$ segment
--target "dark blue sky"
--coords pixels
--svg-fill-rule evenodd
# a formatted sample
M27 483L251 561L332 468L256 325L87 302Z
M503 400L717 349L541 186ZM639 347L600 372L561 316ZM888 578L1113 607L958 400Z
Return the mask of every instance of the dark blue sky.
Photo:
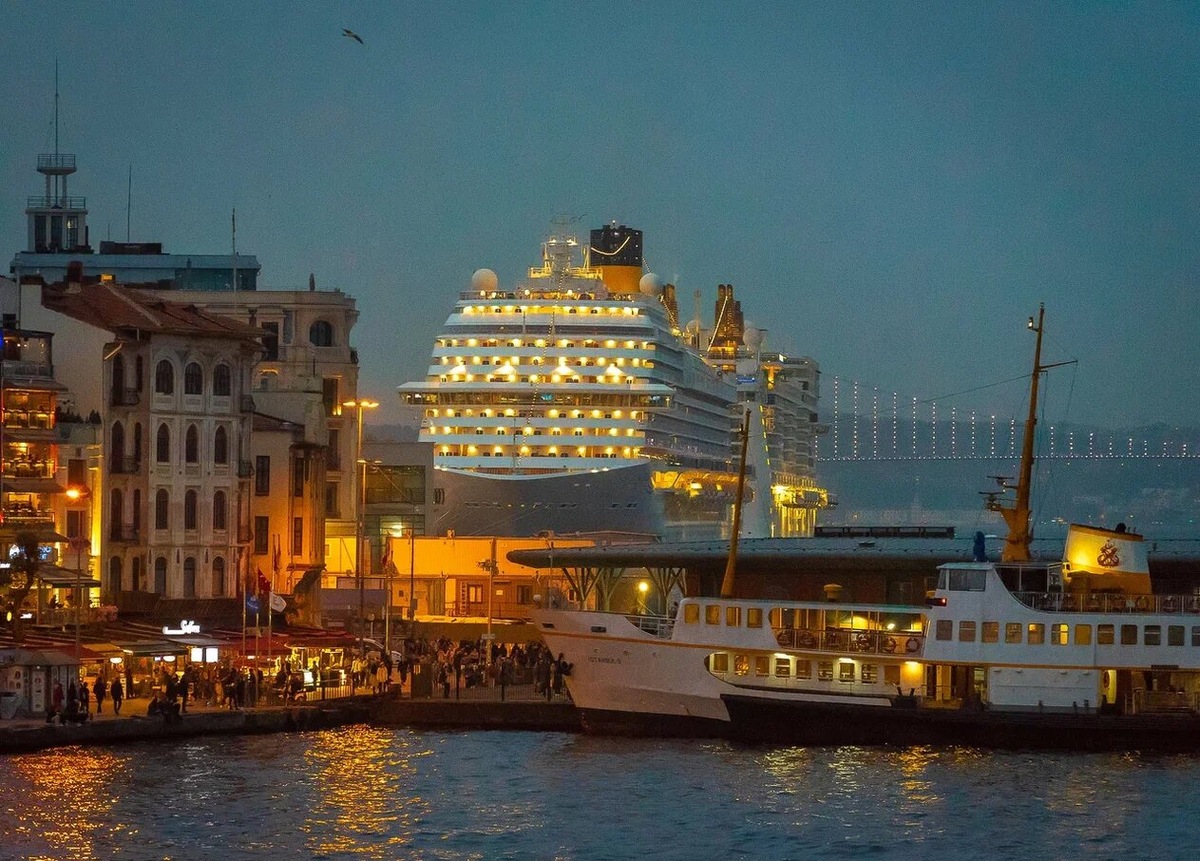
M510 285L533 263L552 217L578 214L587 228L613 219L643 229L648 267L676 283L687 311L698 288L709 319L717 283L734 283L748 320L769 329L768 345L814 356L825 371L823 412L830 410L833 375L911 398L947 395L1022 374L1032 358L1025 318L1047 303L1047 359L1078 358L1078 366L1051 373L1048 419L1118 426L1162 421L1200 425L1200 148L1200 7L1192 3L1089 4L543 3L14 3L6 4L0 43L6 62L0 249L24 247L24 197L41 192L34 157L53 148L53 61L60 60L61 148L80 159L70 191L88 197L92 241L124 238L127 170L133 164L132 239L161 241L174 253L228 251L230 210L238 209L238 247L263 263L262 286L335 286L357 297L364 391L394 406L396 384L423 375L434 335L474 269L488 265ZM1015 384L938 401L939 418L973 409L1021 412L1024 388ZM362 34L365 46L341 36L342 26Z

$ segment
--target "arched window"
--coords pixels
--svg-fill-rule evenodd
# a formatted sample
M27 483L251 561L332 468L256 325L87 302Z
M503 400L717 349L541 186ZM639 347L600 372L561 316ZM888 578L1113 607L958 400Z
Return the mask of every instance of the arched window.
M225 595L225 562L224 558L219 556L214 558L212 565L212 597L221 597Z
M144 364L143 357L139 355L135 360L135 388L139 393L143 390L144 380Z
M133 439L133 456L136 463L140 465L143 450L142 427L141 422L134 424Z
M123 496L122 491L118 488L113 488L110 493L110 508L109 512L110 526L109 536L111 540L122 540Z
M114 405L123 404L123 400L125 383L125 373L123 357L119 352L114 358L112 364L111 391L111 403Z
M155 392L161 394L173 394L174 388L174 371L173 366L169 361L164 359L159 361L156 367L155 378Z
M141 591L144 587L143 581L142 562L141 557L134 556L131 564L132 584L133 591Z
M111 435L111 445L110 468L110 473L119 473L124 470L125 452L125 435L123 425L119 420L113 424Z
M184 561L183 567L184 593L184 598L192 598L196 597L196 561L194 557L187 557Z
M121 591L122 587L122 559L118 556L114 556L110 558L108 582L109 591L112 596Z
M156 461L160 463L170 463L170 430L167 424L163 423L158 428L156 439Z
M189 490L185 493L184 508L184 529L193 530L197 528L197 494L195 490Z
M190 464L195 464L199 462L199 440L198 431L195 425L189 425L186 432L185 439L185 461Z
M155 501L155 528L160 530L169 528L169 492L165 489L159 489L156 494Z
M154 568L154 592L160 595L165 596L167 592L167 561L165 557L160 556L155 559Z
M227 527L227 508L226 495L224 491L219 490L214 493L213 500L212 525L214 531L224 531Z
M140 488L134 488L132 498L132 524L135 536L140 532L141 520L141 511L142 497Z
M184 393L188 395L198 395L203 394L203 373L200 365L194 361L185 365L184 376Z
M215 366L213 374L213 392L214 396L229 396L231 393L231 375L230 366L224 363L220 363Z
M217 464L228 464L229 460L228 433L223 425L217 427L214 435L213 444L213 461Z
M309 336L310 343L314 346L321 347L329 347L333 345L333 330L332 325L327 321L319 320L310 325Z

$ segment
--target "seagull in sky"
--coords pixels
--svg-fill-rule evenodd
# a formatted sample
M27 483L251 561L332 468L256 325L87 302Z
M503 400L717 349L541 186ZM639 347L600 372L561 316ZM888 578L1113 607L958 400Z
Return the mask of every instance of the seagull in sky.
M347 37L351 38L356 41L360 44L365 44L362 38L358 34L347 28L343 28L343 35Z

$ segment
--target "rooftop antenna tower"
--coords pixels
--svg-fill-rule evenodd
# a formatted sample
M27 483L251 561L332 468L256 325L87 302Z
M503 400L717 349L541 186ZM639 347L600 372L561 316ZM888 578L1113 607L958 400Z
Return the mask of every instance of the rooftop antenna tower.
M231 249L232 271L232 291L236 294L238 287L237 258L236 245L236 207L231 211Z
M59 118L60 93L59 88L59 66L56 60L55 69L54 117L54 152L38 154L37 169L45 178L45 196L28 198L26 211L29 234L28 252L37 253L68 253L87 248L86 198L69 196L67 177L76 171L75 155L60 152Z
M132 183L132 166L130 163L128 174L127 197L127 220L126 243L130 242L131 226L131 205Z

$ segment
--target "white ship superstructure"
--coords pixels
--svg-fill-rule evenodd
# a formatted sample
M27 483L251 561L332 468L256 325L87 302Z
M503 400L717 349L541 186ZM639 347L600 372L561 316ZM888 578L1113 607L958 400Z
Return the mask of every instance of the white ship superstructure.
M499 483L522 485L542 479L589 475L587 494L621 486L614 500L605 503L609 518L579 522L575 529L627 529L662 533L665 508L718 530L735 488L730 442L730 406L736 399L736 381L705 363L680 337L672 287L641 271L641 232L612 224L593 232L588 254L563 230L544 242L542 266L531 268L527 282L513 289L502 288L491 269L475 272L471 290L461 293L436 342L426 380L399 387L405 402L423 409L421 440L433 443L435 466L449 476L490 480L497 484L463 491L461 505L498 509L531 506L527 523L508 523L515 531L545 529L546 512L581 503L579 483L500 488ZM673 495L693 502L663 507L663 498ZM623 473L610 482L598 477L605 473ZM477 490L493 498L479 501Z

